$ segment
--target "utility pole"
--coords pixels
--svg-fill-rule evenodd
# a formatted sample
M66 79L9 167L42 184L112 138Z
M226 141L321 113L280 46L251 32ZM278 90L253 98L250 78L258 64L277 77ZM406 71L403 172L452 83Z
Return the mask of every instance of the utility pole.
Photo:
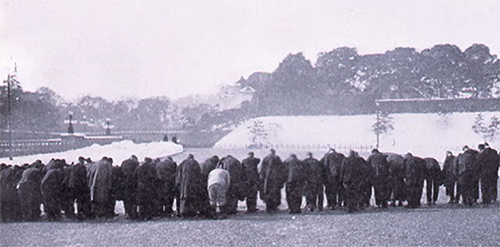
M379 144L380 130L376 130L376 146L377 150L379 148ZM377 118L377 128L380 128L380 113L378 109L377 110L376 114Z
M376 148L379 149L380 139L379 141L380 135L380 113L379 102L376 101L376 119L377 119L375 131L376 133Z
M13 160L13 156L12 135L12 103L11 98L12 98L11 94L12 88L12 83L15 78L17 74L17 63L14 63L14 71L12 74L9 70L8 74L7 79L8 80L4 81L7 85L7 118L8 138L9 156L9 160Z
M9 160L13 160L12 140L11 120L11 81L12 77L10 73L8 73L6 81L3 82L7 84L7 120L8 138L9 158Z

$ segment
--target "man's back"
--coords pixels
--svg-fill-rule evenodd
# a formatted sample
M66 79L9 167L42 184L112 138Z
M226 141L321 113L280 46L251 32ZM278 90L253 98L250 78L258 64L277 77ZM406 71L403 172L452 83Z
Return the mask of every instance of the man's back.
M216 168L210 172L208 176L208 180L207 187L210 187L210 185L217 184L219 184L225 186L229 186L230 182L230 177L229 172L224 169L220 168Z

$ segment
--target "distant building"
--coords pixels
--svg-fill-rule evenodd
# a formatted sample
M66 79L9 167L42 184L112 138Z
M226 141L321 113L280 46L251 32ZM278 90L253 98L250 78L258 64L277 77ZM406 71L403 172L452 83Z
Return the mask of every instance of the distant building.
M249 85L247 85L246 81L242 76L237 82L232 85L224 86L221 90L220 96L220 100L217 108L221 111L230 109L234 109L241 108L243 102L247 101L251 101L255 92L255 89Z

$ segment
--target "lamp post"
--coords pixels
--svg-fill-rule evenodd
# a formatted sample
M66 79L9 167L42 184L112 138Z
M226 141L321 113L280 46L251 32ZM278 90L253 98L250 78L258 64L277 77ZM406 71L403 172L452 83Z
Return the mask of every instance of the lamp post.
M71 111L69 111L69 120L68 133L70 134L74 134L74 130L72 122L73 114L73 112Z
M83 118L83 122L80 123L83 125L83 129L85 130L83 130L85 133L88 132L88 123L86 115L84 115Z
M106 118L106 135L111 135L110 122L110 118Z

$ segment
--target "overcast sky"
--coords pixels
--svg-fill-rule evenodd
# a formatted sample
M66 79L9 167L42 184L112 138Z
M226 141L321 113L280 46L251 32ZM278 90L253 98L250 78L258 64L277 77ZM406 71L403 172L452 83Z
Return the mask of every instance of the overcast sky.
M475 43L483 43L490 47L492 54L500 54L500 5L498 0L486 1L422 1L360 1L294 1L249 1L126 0L0 0L0 47L1 77L6 78L11 56L18 64L19 77L25 90L34 90L42 85L51 88L68 100L74 100L84 95L102 96L112 100L128 97L140 98L163 95L173 98L195 93L214 92L218 85L232 83L257 71L272 72L287 54L301 52L314 63L318 54L342 46L356 47L361 54L380 53L399 47L414 47L420 50L444 43L456 44L463 50Z

